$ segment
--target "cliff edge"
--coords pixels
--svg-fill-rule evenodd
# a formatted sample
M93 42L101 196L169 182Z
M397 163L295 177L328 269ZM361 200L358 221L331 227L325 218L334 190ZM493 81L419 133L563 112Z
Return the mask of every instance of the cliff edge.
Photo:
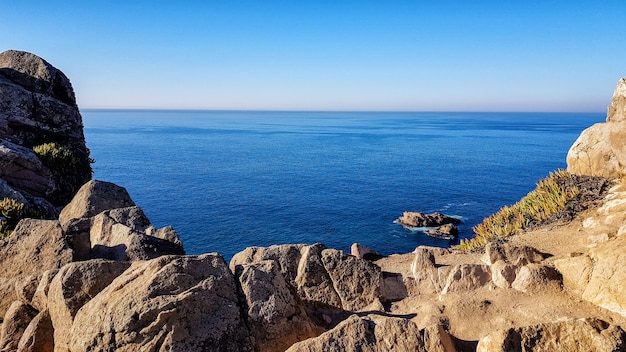
M489 243L479 252L419 246L414 252L367 260L318 244L292 244L247 248L227 262L217 253L187 256L175 231L170 227L156 229L123 187L93 179L68 196L71 200L54 220L22 219L8 237L0 242L0 351L382 351L626 351L626 271L622 270L626 265L626 185L618 179L602 200L570 221L543 225L525 233ZM52 139L88 158L80 118L67 77L30 53L10 52L0 55L0 84L1 100L0 141L9 155L19 152L35 162L42 156L31 152L34 145ZM49 177L42 170L3 181L17 193L45 197L49 189L27 188L13 179L32 182L36 176ZM603 159L612 176L626 173L615 157L597 159L586 172L603 172ZM618 91L609 110L608 124L621 124L624 100ZM34 119L33 114L45 100L68 113ZM578 138L575 150L592 150L595 140Z

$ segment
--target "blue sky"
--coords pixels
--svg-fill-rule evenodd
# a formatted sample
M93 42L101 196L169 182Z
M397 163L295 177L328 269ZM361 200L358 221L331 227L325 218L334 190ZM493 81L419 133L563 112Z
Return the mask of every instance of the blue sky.
M0 50L13 49L29 51L41 56L66 73L73 83L80 108L177 108L210 109L469 111L605 111L617 80L626 75L626 1L534 1L271 1L131 1L24 1L0 0Z

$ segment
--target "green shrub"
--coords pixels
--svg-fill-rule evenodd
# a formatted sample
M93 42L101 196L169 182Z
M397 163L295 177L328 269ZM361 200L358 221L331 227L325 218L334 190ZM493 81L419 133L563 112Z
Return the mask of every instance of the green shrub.
M0 203L0 240L10 235L20 220L26 218L38 218L40 217L38 213L30 209L23 204L13 199L5 198Z
M87 157L80 158L68 147L60 145L56 143L46 143L35 147L32 149L45 166L52 172L57 189L50 197L52 202L61 205L63 205L70 201L79 188L85 183L91 179L92 173L90 164L94 161Z
M473 250L484 246L494 239L506 237L522 232L532 223L538 223L546 220L558 212L564 209L567 203L578 195L580 191L577 187L566 187L562 181L572 176L563 169L550 174L548 178L539 181L536 188L515 204L511 206L505 206L496 213L484 219L482 223L473 228L475 238L462 240L456 249L465 250Z

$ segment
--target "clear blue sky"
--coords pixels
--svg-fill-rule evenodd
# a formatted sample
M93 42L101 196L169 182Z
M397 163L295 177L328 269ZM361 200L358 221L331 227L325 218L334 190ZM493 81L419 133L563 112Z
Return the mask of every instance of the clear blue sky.
M214 1L100 1L26 1L0 0L0 50L13 49L29 51L41 56L66 73L73 83L80 108L171 108L238 109L470 111L605 111L617 80L626 75L626 0L552 1L444 1L279 1L267 0L245 1L232 0Z

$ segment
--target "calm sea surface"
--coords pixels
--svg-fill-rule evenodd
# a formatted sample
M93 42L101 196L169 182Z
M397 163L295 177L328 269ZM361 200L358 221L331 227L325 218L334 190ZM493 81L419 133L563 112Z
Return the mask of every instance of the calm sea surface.
M94 160L94 178L124 186L156 227L171 225L180 234L189 255L217 251L227 259L247 246L265 246L284 243L323 243L327 246L348 251L352 242L359 242L384 254L408 252L421 244L448 246L459 242L433 239L419 231L409 231L393 222L404 211L439 212L461 217L460 238L471 237L471 227L504 205L513 203L533 189L536 182L553 170L566 167L565 158L569 148L583 129L604 119L604 114L506 113L415 113L160 111L82 110L86 139Z

